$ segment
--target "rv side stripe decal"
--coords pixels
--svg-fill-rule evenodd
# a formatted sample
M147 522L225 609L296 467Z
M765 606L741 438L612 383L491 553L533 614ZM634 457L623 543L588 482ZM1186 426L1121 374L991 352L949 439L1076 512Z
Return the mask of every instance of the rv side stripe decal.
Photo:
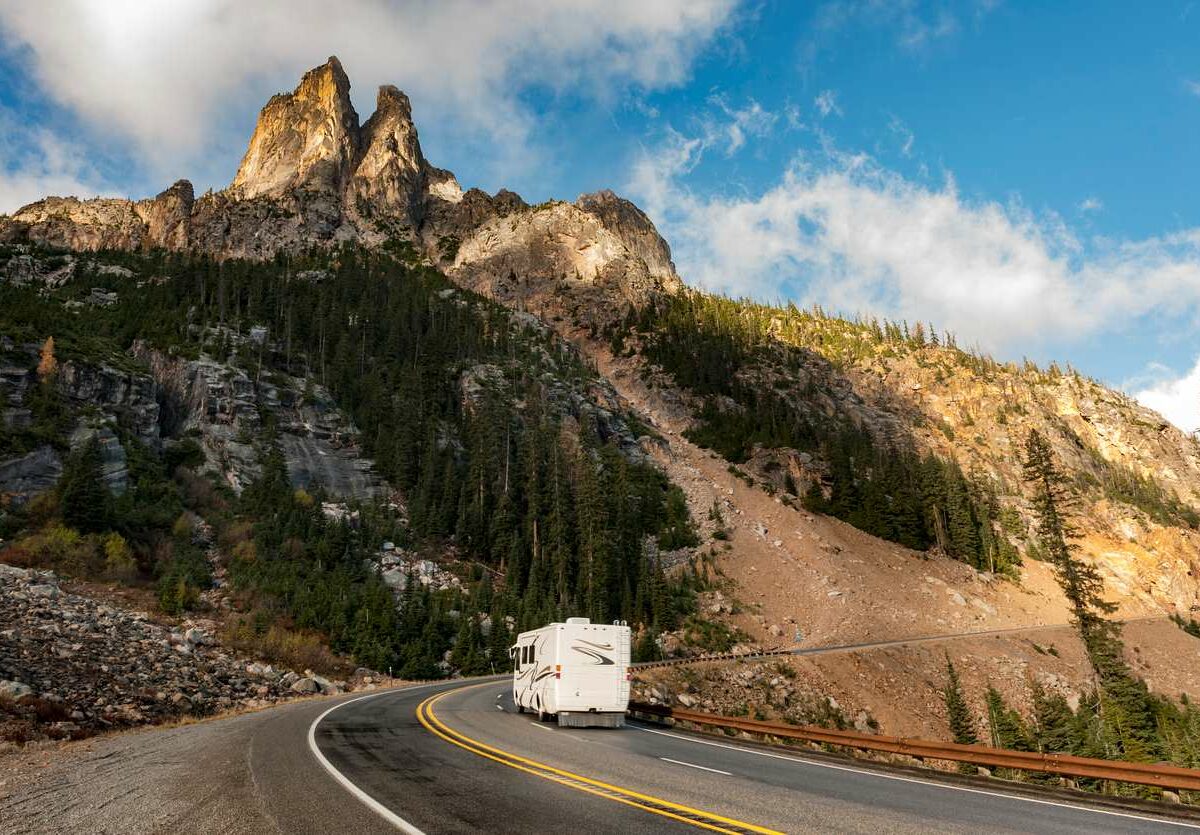
M755 833L759 835L783 835L776 831L668 801L569 772L489 746L448 727L434 714L433 705L443 697L457 690L435 695L422 702L417 709L417 718L425 728L440 738L468 751L512 768L585 792L701 828L722 833ZM489 682L478 686L487 686L493 683Z

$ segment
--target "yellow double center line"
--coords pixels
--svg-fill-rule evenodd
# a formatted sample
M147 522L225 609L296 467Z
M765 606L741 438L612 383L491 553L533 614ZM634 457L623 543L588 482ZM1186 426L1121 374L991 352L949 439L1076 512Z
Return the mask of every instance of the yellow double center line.
M724 833L757 833L761 835L782 835L776 831L647 795L560 769L489 746L447 726L434 714L433 705L453 691L447 691L427 698L417 707L417 718L425 728L447 742L503 765L585 792L701 828Z

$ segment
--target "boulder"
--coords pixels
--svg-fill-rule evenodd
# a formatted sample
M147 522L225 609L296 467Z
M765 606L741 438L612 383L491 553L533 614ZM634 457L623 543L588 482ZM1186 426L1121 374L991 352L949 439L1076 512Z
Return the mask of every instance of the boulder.
M197 627L191 627L184 634L185 640L194 645L201 646L209 645L213 643L212 638L203 630Z
M23 696L32 695L33 691L30 686L22 682L13 680L0 680L0 697L5 697L14 700L22 698Z
M289 688L292 692L304 694L316 694L321 692L320 685L313 678L305 677L296 680Z

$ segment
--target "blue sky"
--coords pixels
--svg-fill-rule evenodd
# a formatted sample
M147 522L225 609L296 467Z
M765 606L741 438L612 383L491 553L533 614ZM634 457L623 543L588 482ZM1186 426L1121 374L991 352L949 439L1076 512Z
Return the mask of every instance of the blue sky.
M644 206L668 238L685 279L715 290L931 322L1006 358L1058 359L1134 392L1189 430L1200 423L1200 33L1200 6L1190 0L1139 4L841 0L809 3L676 0L526 4L523 16L492 4L359 1L330 18L327 3L271 0L249 7L226 0L182 0L177 4L0 1L0 211L47 192L146 195L186 176L201 190L230 181L262 102L333 52L344 61L362 119L372 110L375 84L391 82L410 92L426 155L469 186L513 188L532 202L611 186Z

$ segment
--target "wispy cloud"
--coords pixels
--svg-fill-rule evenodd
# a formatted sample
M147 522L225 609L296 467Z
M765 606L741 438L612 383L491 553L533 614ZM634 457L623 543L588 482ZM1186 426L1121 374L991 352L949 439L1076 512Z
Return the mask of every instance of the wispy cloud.
M1153 366L1150 370L1151 375L1160 378L1157 382L1135 392L1135 398L1144 405L1160 413L1184 432L1200 432L1200 357L1193 366L1186 374L1180 375L1160 365Z
M684 278L713 290L770 299L781 297L824 304L834 309L932 321L957 332L964 343L977 342L990 350L1017 352L1132 326L1143 316L1188 314L1200 310L1200 228L1135 241L1081 240L1058 214L1035 214L1020 204L970 200L960 194L952 177L934 185L905 179L865 154L848 154L832 148L817 156L798 156L773 185L754 194L696 194L687 185L687 175L697 167L707 146L704 138L671 131L661 145L641 156L633 169L629 189L666 233Z
M814 100L814 106L822 118L826 118L832 115L843 116L844 113L838 101L838 95L836 91L831 89L827 89L820 92Z
M724 134L727 141L726 154L731 156L743 148L748 137L763 137L770 133L778 120L778 114L765 110L757 101L751 100L741 108L731 106L727 98L721 95L715 95L709 98L710 103L716 106L726 118L723 124L709 119L707 124L709 129Z
M916 137L912 130L900 119L896 116L892 115L889 120L888 127L889 131L896 136L899 143L899 150L902 156L911 158Z
M817 7L810 32L800 46L801 66L810 68L822 54L834 48L838 39L854 27L891 31L896 48L911 55L924 56L938 43L950 41L962 30L964 20L976 28L1001 4L998 0L945 0L941 2L925 2L921 0L831 0Z
M1189 79L1185 79L1183 83L1186 91L1195 96L1200 97L1200 81Z
M1081 201L1077 207L1080 212L1085 213L1096 213L1102 211L1104 207L1103 201L1099 198L1094 196L1089 196Z

